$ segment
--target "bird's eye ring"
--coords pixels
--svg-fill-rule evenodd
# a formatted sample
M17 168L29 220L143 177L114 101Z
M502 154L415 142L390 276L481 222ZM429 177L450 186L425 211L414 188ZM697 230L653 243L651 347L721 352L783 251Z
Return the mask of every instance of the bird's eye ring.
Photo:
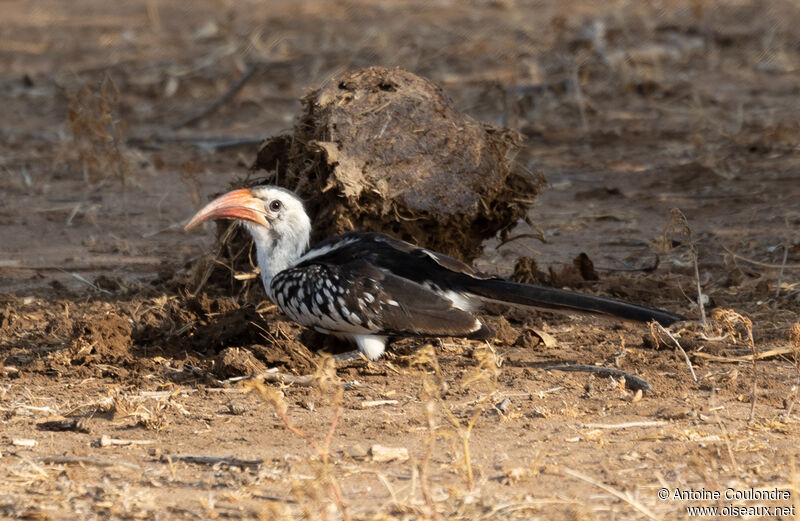
M281 201L277 200L274 200L269 203L269 208L274 212L276 212L280 210L282 205Z

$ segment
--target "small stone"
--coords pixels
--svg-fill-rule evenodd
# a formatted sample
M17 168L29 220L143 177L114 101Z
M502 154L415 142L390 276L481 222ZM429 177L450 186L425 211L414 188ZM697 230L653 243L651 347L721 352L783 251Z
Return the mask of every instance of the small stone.
M553 415L548 408L543 406L534 406L530 414L531 417L540 418L548 418Z
M247 409L243 404L236 402L230 402L228 405L228 413L232 415L241 415L245 413Z
M509 485L514 485L526 477L530 475L530 470L525 468L519 467L514 467L516 468L507 469L505 474L506 480Z
M502 413L502 414L506 414L507 410L511 403L510 399L506 398L499 403L495 405L496 409Z
M355 459L362 459L366 458L369 454L366 448L359 444L354 445L350 446L345 449L346 454Z
M396 460L401 461L405 461L409 459L408 449L404 447L387 447L377 444L376 444L371 447L370 452L373 462L386 462Z

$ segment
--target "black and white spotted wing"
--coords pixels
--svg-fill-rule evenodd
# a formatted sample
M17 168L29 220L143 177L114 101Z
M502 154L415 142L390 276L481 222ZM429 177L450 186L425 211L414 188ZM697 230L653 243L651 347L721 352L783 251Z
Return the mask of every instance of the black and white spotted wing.
M379 268L362 258L341 263L332 262L323 255L308 260L275 276L270 287L273 299L282 311L298 323L323 333L350 335L372 335L471 336L482 337L490 331L468 312L455 308L450 300L419 284Z

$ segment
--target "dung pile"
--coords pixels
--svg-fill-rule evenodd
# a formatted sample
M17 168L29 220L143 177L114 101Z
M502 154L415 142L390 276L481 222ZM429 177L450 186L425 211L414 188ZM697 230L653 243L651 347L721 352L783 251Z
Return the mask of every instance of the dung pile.
M303 97L303 111L291 135L276 136L263 144L252 168L269 172L252 184L272 183L296 191L305 201L315 227L314 241L352 229L380 231L469 261L480 253L482 240L507 232L522 217L543 186L545 180L518 167L513 160L520 145L515 132L478 122L458 111L438 86L405 70L373 67L347 73Z

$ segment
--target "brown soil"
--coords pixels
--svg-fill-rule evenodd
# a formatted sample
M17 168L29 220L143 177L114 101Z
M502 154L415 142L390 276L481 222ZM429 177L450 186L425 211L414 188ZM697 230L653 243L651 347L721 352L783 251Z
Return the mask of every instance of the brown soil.
M43 1L3 3L0 81L4 111L0 131L0 517L34 519L341 518L341 504L352 518L452 519L686 519L689 505L789 506L798 500L798 376L791 329L800 319L800 259L799 50L795 32L800 12L793 2L640 3L475 1L457 4L274 2L267 4L157 1L116 3ZM505 239L491 239L476 263L482 270L665 307L693 319L671 331L686 352L697 380L667 334L644 326L494 307L485 311L499 337L489 345L459 340L399 340L385 362L353 361L321 369L318 349L342 349L282 318L253 281L250 259L242 251L235 272L218 263L213 232L184 234L180 225L209 197L246 176L260 146L256 139L289 133L307 90L348 71L377 64L405 68L441 86L455 109L478 121L510 127L526 138L515 161L527 170L546 174L550 185L527 216ZM791 501L660 501L659 489L794 489ZM210 103L241 75L250 63L257 67L239 92L199 121L172 130L172 125ZM643 379L653 390L640 393L633 377L561 370L568 364L601 365ZM710 326L698 325L696 260ZM333 418L337 420L324 463L304 436L323 446ZM239 377L260 374L263 393L246 391ZM408 449L389 461L378 446Z

